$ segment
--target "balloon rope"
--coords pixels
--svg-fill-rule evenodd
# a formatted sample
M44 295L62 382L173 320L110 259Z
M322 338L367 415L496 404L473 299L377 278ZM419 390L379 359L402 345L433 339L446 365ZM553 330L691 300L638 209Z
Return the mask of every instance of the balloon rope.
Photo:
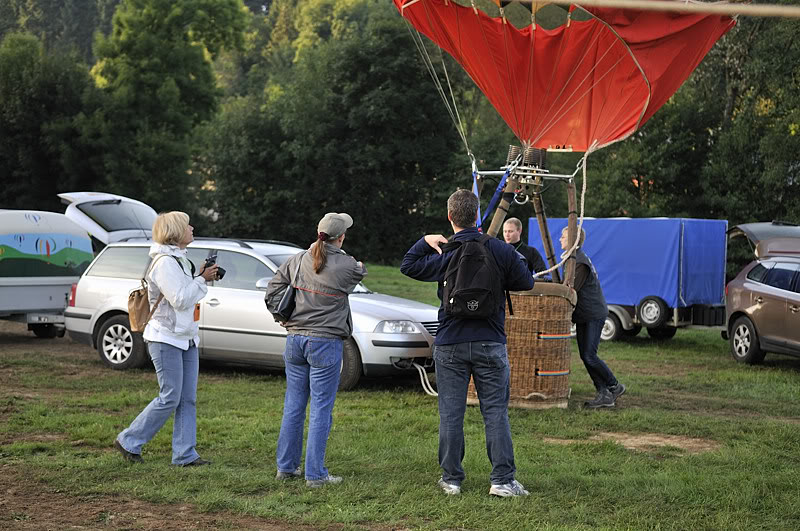
M587 187L587 159L590 154L599 149L599 143L596 139L589 147L578 164L582 167L583 176L581 194L579 220L577 228L577 236L570 249L563 252L560 257L561 261L548 269L534 274L534 278L538 278L559 268L564 264L569 256L578 248L578 244L580 240L580 232L582 228L584 217L585 195Z
M452 88L444 61L443 54L441 59L452 101L452 107L434 66L426 47L419 32L414 29L408 20L404 18L411 37L416 46L422 60L429 73L451 119L464 145L468 155L472 158L472 154L468 144L465 130L461 122L455 101ZM441 56L441 48L439 50Z

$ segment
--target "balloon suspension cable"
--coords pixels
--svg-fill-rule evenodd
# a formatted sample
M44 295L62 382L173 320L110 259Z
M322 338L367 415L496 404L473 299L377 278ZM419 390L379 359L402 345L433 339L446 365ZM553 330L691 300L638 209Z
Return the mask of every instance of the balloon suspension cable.
M580 234L584 218L585 195L587 187L587 177L586 162L589 155L598 149L598 142L596 139L589 147L582 158L577 164L575 175L578 171L582 170L583 177L580 198L580 209L575 240L570 248L562 253L560 257L561 261L548 269L534 274L534 278L538 278L555 270L563 266L569 256L578 248L580 240Z
M469 146L465 128L462 123L455 99L449 76L441 48L437 47L439 51L442 66L449 94L449 99L420 33L414 29L410 22L404 18L410 35L416 46L421 58L433 81L434 85L439 93L450 117L465 147L467 154L472 161L473 171L477 170L474 158Z

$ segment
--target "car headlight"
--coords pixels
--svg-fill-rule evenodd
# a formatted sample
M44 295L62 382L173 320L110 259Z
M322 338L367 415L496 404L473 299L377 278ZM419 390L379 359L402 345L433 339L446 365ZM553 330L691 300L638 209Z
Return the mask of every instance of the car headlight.
M374 331L376 333L399 334L411 334L422 333L415 323L405 320L390 320L388 321L381 321L376 327Z

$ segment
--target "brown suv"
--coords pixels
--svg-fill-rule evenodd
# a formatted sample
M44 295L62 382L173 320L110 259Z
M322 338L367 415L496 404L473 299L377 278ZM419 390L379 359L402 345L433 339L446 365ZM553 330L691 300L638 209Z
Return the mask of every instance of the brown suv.
M726 287L726 330L733 357L739 362L753 364L761 362L767 352L800 356L800 226L774 222L742 225L733 228L730 232L741 231L755 246L756 260L747 265Z

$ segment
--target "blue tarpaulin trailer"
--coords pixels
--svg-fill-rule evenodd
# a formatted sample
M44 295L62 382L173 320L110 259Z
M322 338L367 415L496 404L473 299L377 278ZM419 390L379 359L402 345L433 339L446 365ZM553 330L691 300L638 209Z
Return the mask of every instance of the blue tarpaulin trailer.
M673 337L676 327L691 325L720 326L724 321L724 303L727 221L683 218L586 218L582 224L587 236L582 248L595 265L610 311L603 339L615 339L624 333L638 333L642 326L646 326L651 336L659 338ZM545 256L537 220L531 217L528 232L529 245L535 247ZM550 218L547 225L556 246L567 218Z

